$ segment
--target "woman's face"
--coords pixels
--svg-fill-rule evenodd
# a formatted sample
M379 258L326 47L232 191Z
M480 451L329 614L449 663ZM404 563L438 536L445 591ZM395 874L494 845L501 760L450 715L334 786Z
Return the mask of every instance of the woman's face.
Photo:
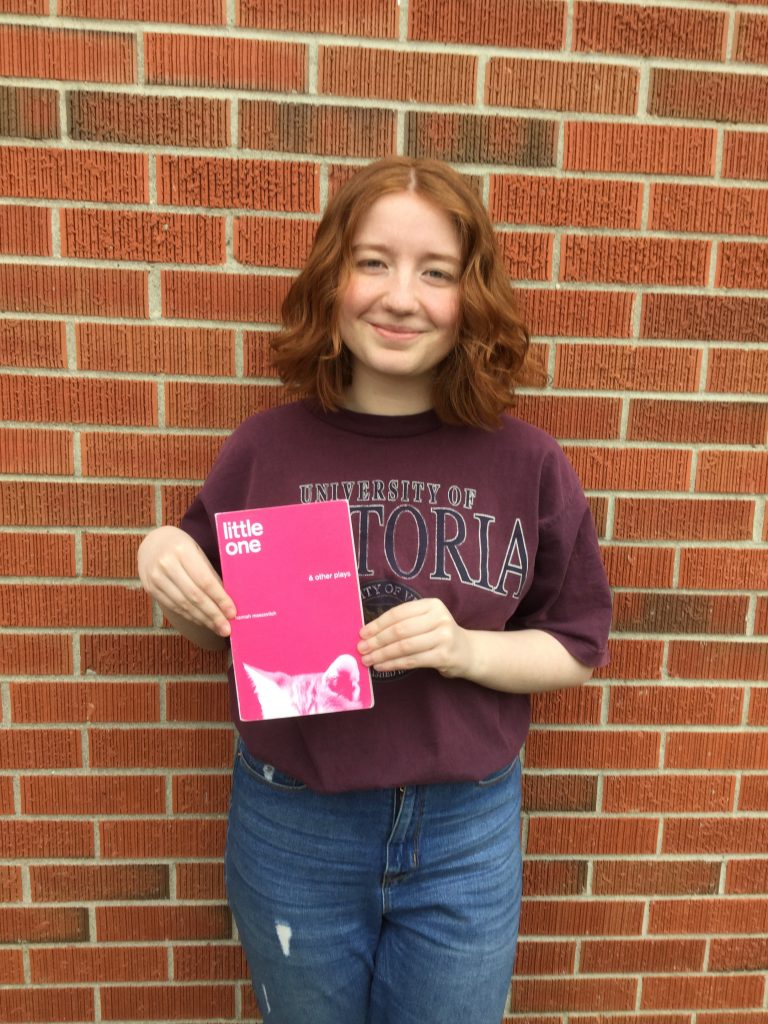
M460 240L454 225L444 212L410 191L386 195L375 202L363 218L353 239L351 272L339 300L339 326L341 338L352 356L352 383L349 393L349 407L372 412L418 412L430 406L431 384L435 368L451 350L455 342L459 305L459 281L462 269Z

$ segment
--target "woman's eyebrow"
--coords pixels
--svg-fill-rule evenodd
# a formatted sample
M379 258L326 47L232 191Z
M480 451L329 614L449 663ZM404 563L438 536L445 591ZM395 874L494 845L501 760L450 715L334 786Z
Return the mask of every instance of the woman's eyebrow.
M392 251L390 247L384 245L362 242L352 245L352 251L365 250L370 250L382 253L386 255L391 255ZM446 253L426 252L421 254L422 258L428 260L438 260L454 264L460 267L461 261L457 258Z

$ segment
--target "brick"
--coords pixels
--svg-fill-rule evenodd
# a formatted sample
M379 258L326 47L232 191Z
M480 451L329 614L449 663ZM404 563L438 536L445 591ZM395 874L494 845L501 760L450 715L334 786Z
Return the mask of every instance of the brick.
M672 732L668 735L665 756L665 767L672 769L705 768L709 770L764 770L768 757L768 736L760 733L742 731L737 733L721 732L700 732L680 733Z
M768 679L768 643L752 642L702 642L677 640L670 643L668 671L672 678L751 680L762 681Z
M683 724L736 725L740 722L743 703L743 692L741 688L708 688L698 687L688 689L676 687L631 687L615 688L612 693L609 714L609 721L624 724Z
M710 862L699 860L679 860L663 861L655 858L651 861L619 861L599 860L594 863L592 891L597 895L619 894L624 895L705 895L718 893L721 861Z
M9 318L0 320L0 365L36 368L64 368L67 364L65 324L48 319L42 320L18 320Z
M249 38L237 38L220 36L146 33L145 38L145 71L147 84L263 90L281 92L306 92L307 47L295 43Z
M487 63L485 102L492 106L543 109L617 115L631 115L636 112L639 83L638 70L627 66L493 57Z
M753 688L750 693L749 714L749 722L753 725L768 725L768 690L756 688Z
M639 7L630 4L578 2L574 14L574 48L578 51L618 53L648 57L662 57L720 61L725 59L725 52L728 19L725 13L683 8Z
M707 386L709 391L718 392L757 394L768 394L768 352L757 350L744 350L712 349L710 357Z
M557 900L541 899L530 899L523 901L520 928L520 935L545 935L582 937L586 935L641 935L644 902L630 900L562 899Z
M0 519L9 525L60 526L68 525L87 526L108 526L116 522L125 527L154 525L150 490L147 486L61 483L39 483L22 481L0 484Z
M646 124L578 121L565 123L565 141L563 168L568 170L616 173L690 175L700 176L713 175L715 167L716 132L710 129Z
M230 774L221 775L189 776L173 776L173 814L226 814L229 806Z
M234 374L234 333L225 329L211 329L194 326L182 327L168 327L162 326L88 323L76 325L77 353L78 366L85 370L101 370L113 372L157 374L177 374L197 376L229 376Z
M0 253L33 256L52 256L51 223L50 210L32 207L14 206L0 207Z
M726 869L726 892L736 894L768 893L768 861L764 857L759 859L743 859L733 860L728 863Z
M5 990L0 993L0 1019L7 1021L24 1021L33 1024L51 1024L51 1022L77 1022L94 1020L95 1009L93 992L86 989L65 988L56 989L48 988L41 990Z
M619 979L605 978L601 979L576 978L568 979L525 980L515 979L512 985L511 1007L518 1012L593 1009L598 1006L603 1009L628 1010L634 1008L637 983L636 979Z
M758 445L764 444L768 427L768 408L765 404L741 402L735 403L698 399L694 400L633 399L630 404L630 412L627 436L630 440L661 441L692 443Z
M176 897L180 900L214 900L222 903L225 899L225 889L223 860L216 861L179 863L176 868ZM175 961L175 976L184 981L184 975L180 973L179 961ZM213 951L194 947L201 953Z
M71 638L61 635L19 634L0 635L0 660L5 672L23 675L59 675L71 673L73 664Z
M697 633L742 634L746 633L748 599L729 596L699 595L656 592L617 593L614 603L613 627L615 631L691 634ZM680 691L676 688L675 701L682 701ZM687 714L693 713L693 709L689 707L681 712ZM734 697L729 706L738 704ZM704 712L703 704L698 711Z
M319 212L319 178L317 169L313 164L263 160L176 156L160 154L157 159L158 202L162 204L229 209L270 210L281 212L299 212L307 214Z
M147 596L140 590L114 587L67 585L58 584L6 584L0 588L0 626L43 628L53 623L60 627L150 626L152 622L151 605Z
M7 860L36 859L56 859L89 858L94 856L93 824L88 822L56 821L26 818L22 820L7 820L3 822L2 857ZM57 939L43 937L47 928L66 930L73 927L72 940L77 941L81 926L79 915L61 915L59 911L52 912L48 918L47 912L20 914L13 925L9 919L12 911L8 910L3 914L4 922L0 922L0 941L19 941L19 937L13 937L14 929L26 930L30 941L64 941L68 936L63 935ZM50 764L51 758L31 766L38 770Z
M690 473L691 453L669 449L613 448L605 447L568 445L565 449L569 459L587 490L686 490Z
M227 684L222 681L212 681L197 680L188 682L182 681L168 683L166 689L166 717L168 721L203 722L219 721L224 722L229 721L229 705Z
M376 106L364 107L316 106L309 104L283 103L266 100L242 100L239 105L240 117L240 148L292 153L370 157L383 156L395 150L396 116L394 111Z
M167 865L143 864L131 864L109 865L105 864L77 865L64 864L60 865L30 865L31 894L34 902L114 901L151 900L167 898L169 894L169 870ZM66 980L59 975L46 980ZM162 787L162 780L158 776L155 781ZM106 783L108 777L103 777L100 784ZM73 813L63 808L60 813ZM81 976L69 980L84 980ZM94 808L92 814L102 813ZM152 813L147 804L146 813ZM119 800L119 793L115 791L114 795ZM131 813L127 806L124 811Z
M169 524L174 525L178 523L195 497L199 489L198 485L166 485L161 488L161 524Z
M60 29L5 24L0 27L0 75L85 82L131 83L136 81L136 64L135 39L132 35L103 31Z
M43 533L38 534L5 532L0 537L0 576L67 576L71 577L75 575L75 556L74 537L70 535Z
M14 903L21 902L23 896L21 867L16 865L1 865L0 870L0 896L4 903ZM8 981L11 982L16 973L15 969L9 973ZM0 967L0 977L2 977L3 967ZM8 778L8 782L12 783L12 779Z
M264 321L279 322L280 308L291 283L290 278L227 273L219 274L200 272L193 274L187 271L164 271L162 277L163 315L170 317L175 317L243 322Z
M639 183L626 181L592 181L581 178L555 178L520 175L490 175L489 211L493 221L526 225L540 225L629 229L640 227L642 208L642 187Z
M763 76L691 71L667 68L655 68L652 73L648 108L650 113L667 118L699 119L743 123L766 123L768 119L768 80Z
M768 597L761 597L757 599L754 626L754 631L756 635L768 635Z
M768 180L768 133L725 131L724 136L722 176L726 178Z
M0 266L0 308L15 312L24 312L102 316L148 317L149 312L147 275L145 271L139 271L81 266L32 265L9 265Z
M0 983L4 985L16 985L20 986L24 984L24 963L22 950L16 950L6 949L4 952L3 961L0 965Z
M81 141L92 141L146 145L214 148L229 146L229 101L195 96L182 97L77 91L69 94L70 138Z
M87 476L144 478L201 479L206 476L224 439L219 437L158 434L104 433L86 433L82 438L82 458L83 474Z
M269 218L257 217L237 217L234 222L234 256L241 263L265 267L299 269L304 265L309 254L318 222L302 219Z
M237 24L243 27L291 32L339 34L343 36L396 37L398 26L398 12L388 0L372 0L362 6L352 0L315 0L310 4L287 4L276 3L272 0L240 0L236 14Z
M243 377L263 377L277 380L277 373L271 363L270 343L275 334L270 331L243 331Z
M568 942L536 941L529 940L518 944L515 966L517 976L559 974L572 974L574 969L576 943Z
M719 895L717 899L655 900L651 902L649 929L651 933L705 935L718 934L764 934L765 916L768 909L768 901L761 899L730 898Z
M523 780L523 806L526 811L594 811L597 806L597 781L595 776L573 775L540 775L530 772L527 765Z
M606 530L608 507L608 498L591 495L587 495L587 503L598 534L598 538L604 539Z
M665 774L655 775L610 776L605 779L602 809L610 813L662 813L727 812L734 810L735 779L731 776L686 776Z
M517 294L527 323L532 332L540 336L563 336L619 338L627 337L631 333L632 294L615 291L605 292L598 291L562 289L558 288L552 290L536 289L518 289Z
M751 539L754 513L754 503L749 501L731 501L724 499L665 499L617 498L613 536L619 539L670 540L702 539L713 540Z
M561 439L589 439L618 437L620 412L616 400L591 397L585 398L569 396L535 395L517 395L513 409L515 415L536 425Z
M599 722L602 699L602 688L595 686L583 686L581 687L532 695L532 717L537 723L558 724L577 723L586 724Z
M672 586L674 567L675 553L672 549L655 546L649 547L627 544L611 544L602 547L602 556L609 580L613 587L643 587L668 588Z
M734 55L736 60L759 64L768 64L768 16L743 12L738 12L736 23L736 37Z
M584 941L581 948L580 971L586 974L594 973L625 974L674 972L678 973L701 972L704 965L705 942L692 940L681 941L645 938L638 940Z
M51 420L69 423L95 423L153 425L157 422L156 396L155 385L151 382L53 376L33 376L23 378L24 388L18 386L19 376L0 376L0 399L6 418L26 422L47 422Z
M15 813L15 797L14 792L13 779L9 777L3 777L0 781L0 814L4 815ZM8 874L8 868L4 870L0 870L0 895L2 895L6 889L11 889L12 883Z
M660 679L664 645L662 641L611 638L609 642L610 661L608 665L596 670L595 674L596 678L637 680L646 679Z
M166 1019L186 1019L209 1020L215 1017L232 1018L234 1014L234 991L231 986L219 985L185 985L174 982L174 985L103 987L101 993L102 1020L107 1021L117 1021L132 1020L141 1022Z
M103 821L100 825L101 843L101 855L105 858L131 859L136 858L178 858L223 856L226 833L226 821L222 819L201 819L164 821L138 820Z
M59 729L41 730L15 728L5 729L0 746L0 765L3 769L48 768L62 769L82 767L82 757L80 734L75 730ZM4 661L4 667L14 671L13 666Z
M162 22L204 25L226 25L226 0L197 0L193 5L180 0L59 0L59 13L63 16L104 20L118 20L148 22Z
M406 114L405 137L405 153L416 158L428 157L459 163L483 163L513 165L524 167L554 167L556 155L556 123L551 120L480 114L463 114L411 111Z
M235 980L247 977L247 967L244 955L239 946L218 944L214 947L202 948L195 946L174 946L174 979L180 981L223 980Z
M149 941L230 939L232 932L231 919L227 906L179 906L146 905L142 906L105 906L96 908L96 938L101 942L136 942Z
M566 15L565 4L526 0L511 7L502 0L489 0L481 5L467 5L458 0L414 0L409 6L408 38L414 40L505 47L559 50L564 44Z
M61 213L62 255L82 259L126 260L130 261L205 264L225 263L224 219L193 215L88 209L64 209Z
M653 230L715 234L728 234L761 235L768 234L768 191L757 188L744 188L668 183L652 183L651 188L649 227ZM732 297L694 296L706 308L714 297L720 301L713 304L733 303ZM738 337L732 340L755 340L750 338Z
M554 237L548 234L534 233L501 232L496 235L498 247L508 273L514 280L535 281L552 280L552 264Z
M530 896L577 895L586 893L587 873L587 861L565 861L529 858L526 852L523 867L523 890L526 899Z
M565 731L540 730L534 727L529 735L526 745L526 769L558 769L565 768L573 770L647 769L659 767L659 733L647 731L621 732L569 729Z
M762 1004L764 984L763 978L742 976L722 977L678 977L673 978L655 977L644 978L641 1005L643 1009L655 1009L672 1008L689 1009L693 1008L758 1007Z
M11 197L108 203L144 203L148 201L148 158L146 154L75 149L54 149L9 146L0 148L0 195Z
M83 533L82 538L82 574L86 577L96 577L112 579L124 579L135 580L137 549L144 536L132 534L121 535L94 533Z
M14 473L56 475L71 474L74 470L73 437L71 431L31 430L27 428L0 428L0 473Z
M13 722L31 723L144 722L159 720L159 693L156 683L123 682L117 683L87 682L47 683L37 681L33 683L12 683L10 691Z
M230 729L220 728L188 729L177 727L173 728L154 728L123 730L96 729L90 733L91 767L108 769L121 768L170 768L179 769L206 768L231 769L233 754L233 739Z
M319 50L318 91L322 94L431 103L439 96L441 104L472 104L475 99L477 68L477 58L468 54L431 53L338 46L321 46Z
M699 462L695 488L700 492L738 494L758 494L768 492L768 453L761 451L730 451L704 450L699 453ZM747 552L743 552L741 557L745 557Z
M739 1013L730 1010L724 1013L707 1013L699 1012L698 1017L699 1024L768 1024L768 1013L753 1012ZM726 0L730 3L733 0Z
M58 94L56 90L30 87L0 86L0 136L33 139L44 139L59 138L61 134L59 117Z
M736 288L768 289L768 243L749 243L721 242L719 249L715 283L717 287Z
M47 15L49 12L49 6L47 0L2 0L2 9L3 13L14 13L36 15Z
M679 239L565 235L561 252L560 279L564 281L596 281L609 283L658 284L673 286L707 285L710 247L710 242Z
M33 949L29 951L32 984L47 984L61 982L130 982L135 984L147 981L166 981L168 974L166 950L162 947L120 946L92 946L86 947Z
M540 388L546 387L551 381L548 370L550 355L550 343L534 341L529 348L523 366L519 372L515 382L521 387Z
M556 352L554 381L555 387L626 391L698 391L702 353L700 349L665 346L646 346L631 344L613 345L581 343L577 344L558 344Z
M551 815L544 817L532 816L529 821L527 844L527 852L531 854L582 856L598 856L616 854L651 854L656 851L659 826L658 820L642 818L579 818Z
M709 971L763 971L768 969L768 938L759 938L731 939L714 939L711 944L709 963Z
M168 426L189 427L204 427L208 429L233 429L248 416L260 410L273 407L286 399L281 389L273 385L247 384L225 385L196 384L183 382L166 384L166 409Z

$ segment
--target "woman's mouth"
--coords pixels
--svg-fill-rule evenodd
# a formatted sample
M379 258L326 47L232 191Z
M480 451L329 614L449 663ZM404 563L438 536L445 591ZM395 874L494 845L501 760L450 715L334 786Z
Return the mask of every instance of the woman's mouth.
M392 325L377 323L371 323L370 326L381 336L388 339L399 340L407 340L415 337L422 332L417 329L410 328L397 325Z

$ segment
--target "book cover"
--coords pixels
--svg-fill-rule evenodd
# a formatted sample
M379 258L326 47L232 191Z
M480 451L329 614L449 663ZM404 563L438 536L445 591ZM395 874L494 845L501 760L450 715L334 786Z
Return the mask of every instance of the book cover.
M215 514L224 586L238 612L231 624L231 649L240 719L248 721L367 709L374 704L369 671L358 658L357 647L363 616L348 501L339 500Z

